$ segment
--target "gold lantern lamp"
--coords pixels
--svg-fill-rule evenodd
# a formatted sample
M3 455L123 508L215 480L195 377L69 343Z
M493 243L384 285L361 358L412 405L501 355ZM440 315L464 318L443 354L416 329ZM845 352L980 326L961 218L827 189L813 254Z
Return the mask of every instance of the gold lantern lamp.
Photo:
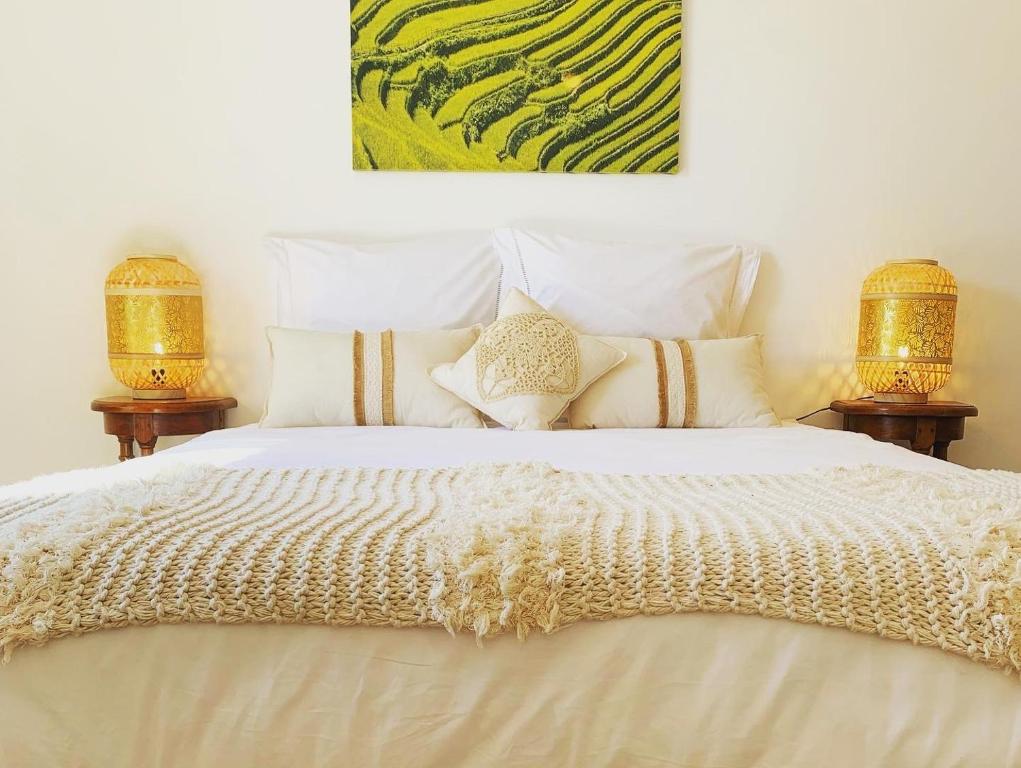
M875 400L881 402L926 403L930 394L946 385L951 373L958 286L952 274L933 260L914 259L891 261L873 271L866 279L862 290L857 355L857 370L862 383L874 392Z
M195 272L171 255L138 255L129 257L110 272L105 285L109 365L117 380L132 390L136 399L178 399L187 397L187 388L198 380L205 366L201 285Z

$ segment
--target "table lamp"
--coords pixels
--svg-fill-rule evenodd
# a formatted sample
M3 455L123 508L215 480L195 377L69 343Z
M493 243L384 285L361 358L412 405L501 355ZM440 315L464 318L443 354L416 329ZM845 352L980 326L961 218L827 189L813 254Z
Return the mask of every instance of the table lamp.
M863 384L874 392L875 400L880 402L927 403L929 393L941 389L947 382L951 373L958 286L952 274L933 260L912 259L891 261L873 271L866 279L862 289L856 363L858 374Z
M132 389L135 399L181 399L187 396L186 389L197 381L204 369L203 309L200 283L196 274L172 255L136 255L129 257L110 272L105 283L105 293L109 363L116 380Z

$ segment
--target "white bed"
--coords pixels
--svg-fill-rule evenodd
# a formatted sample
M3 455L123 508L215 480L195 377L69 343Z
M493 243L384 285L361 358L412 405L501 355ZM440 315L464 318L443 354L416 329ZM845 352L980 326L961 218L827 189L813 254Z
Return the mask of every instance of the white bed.
M1021 765L1021 685L1015 679L943 652L833 629L754 617L690 614L586 623L520 643L510 637L491 638L480 649L469 635L452 638L441 630L257 625L180 625L105 631L18 650L0 675L0 766L523 766L530 765L746 767L854 766L1001 767ZM871 464L952 472L963 470L860 435L789 425L782 429L529 431L398 428L233 429L210 434L152 457L107 469L66 473L3 490L13 492L98 485L184 463L207 463L240 467L442 467L474 462L545 461L566 469L651 473L789 473L811 468Z

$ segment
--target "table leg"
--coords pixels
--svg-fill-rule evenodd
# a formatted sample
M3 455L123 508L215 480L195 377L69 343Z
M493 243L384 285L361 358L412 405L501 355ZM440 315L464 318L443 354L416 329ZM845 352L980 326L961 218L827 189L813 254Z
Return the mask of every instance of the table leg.
M134 445L134 440L133 436L118 435L117 437L120 449L119 454L119 461L122 462L134 458L134 453L133 449Z
M916 420L916 426L915 435L911 443L911 449L916 452L928 455L935 444L936 430L936 420L932 418L917 417Z
M142 457L144 457L152 455L158 438L154 426L153 418L151 414L136 414L133 421L135 438L139 445Z
M938 459L945 461L948 461L948 449L950 442L948 441L938 441L934 443L933 456Z

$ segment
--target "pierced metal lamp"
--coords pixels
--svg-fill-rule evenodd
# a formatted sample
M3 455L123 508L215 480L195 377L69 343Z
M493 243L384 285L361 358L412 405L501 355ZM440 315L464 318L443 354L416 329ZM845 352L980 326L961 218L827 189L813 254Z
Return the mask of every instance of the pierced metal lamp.
M205 366L201 286L196 274L173 256L157 255L138 255L129 257L108 274L105 289L109 364L117 381L132 389L135 399L185 399L187 388L198 380Z
M957 299L957 286L953 275L936 261L918 259L891 261L875 270L866 278L862 290L857 355L857 370L862 383L874 392L875 400L881 402L926 403L930 394L946 385L951 373Z

